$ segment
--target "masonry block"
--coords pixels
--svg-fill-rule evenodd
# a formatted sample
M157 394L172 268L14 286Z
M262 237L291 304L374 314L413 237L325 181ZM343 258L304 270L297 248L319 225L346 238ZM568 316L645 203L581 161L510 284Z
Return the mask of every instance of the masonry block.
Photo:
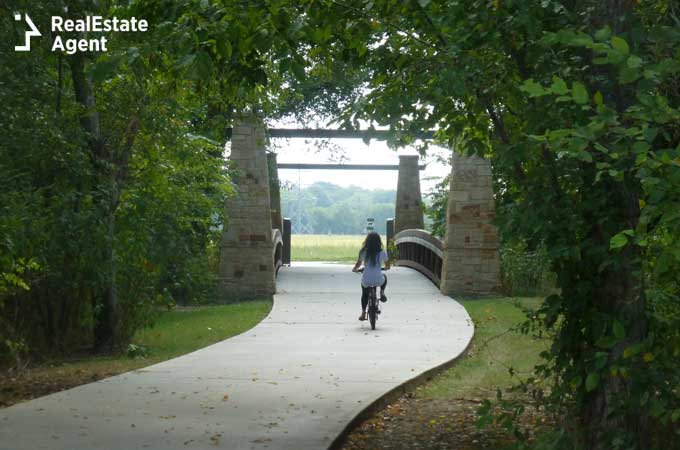
M440 289L443 294L453 296L476 297L492 295L500 291L500 271L499 240L496 228L492 222L495 216L490 162L477 156L469 157L454 154L447 215L448 221L444 247L444 254Z
M399 164L398 181L394 225L395 234L406 229L424 229L424 221L421 192L419 178L420 174L418 165L419 157L416 155L399 155Z
M233 126L230 162L232 167L239 175L231 179L236 185L235 194L227 200L225 207L228 219L220 244L219 287L221 296L226 300L242 300L272 296L275 292L275 271L273 259L272 220L269 186L269 174L265 143L264 125L258 117L246 116Z

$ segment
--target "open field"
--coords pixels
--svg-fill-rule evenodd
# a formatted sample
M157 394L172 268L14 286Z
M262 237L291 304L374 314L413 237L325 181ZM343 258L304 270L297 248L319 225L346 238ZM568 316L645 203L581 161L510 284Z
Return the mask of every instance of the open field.
M162 313L153 327L140 330L132 341L137 347L137 357L122 355L103 357L84 355L80 358L66 361L54 361L40 365L17 375L3 373L0 377L0 407L8 406L15 403L62 390L110 376L137 369L173 358L199 349L241 333L255 326L268 314L271 308L271 301L254 301L227 305L177 309Z
M355 262L364 239L366 235L309 235L293 234L291 241L291 257L293 261L322 261L345 262ZM383 244L385 243L385 239L383 235Z

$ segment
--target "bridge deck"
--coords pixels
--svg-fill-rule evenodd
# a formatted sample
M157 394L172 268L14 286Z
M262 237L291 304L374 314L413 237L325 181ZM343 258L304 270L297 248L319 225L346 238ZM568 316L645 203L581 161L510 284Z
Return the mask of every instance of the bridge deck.
M473 334L472 322L462 306L440 293L425 277L410 269L399 267L388 272L388 298L376 330L372 332L367 322L359 323L359 277L345 265L305 263L281 270L273 311L259 326L241 335L173 360L0 410L0 448L9 450L180 449L325 449L363 409L386 393L427 370L450 361L464 351Z

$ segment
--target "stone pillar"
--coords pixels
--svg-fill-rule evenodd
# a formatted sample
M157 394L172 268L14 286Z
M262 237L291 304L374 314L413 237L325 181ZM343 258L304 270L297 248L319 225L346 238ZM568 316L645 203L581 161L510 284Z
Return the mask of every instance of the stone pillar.
M277 163L277 154L272 152L273 153L267 153L267 158L269 174L269 184L271 208L271 219L273 228L283 231L283 222L281 210L280 181L279 181Z
M247 116L233 126L230 161L235 172L232 179L236 187L236 193L226 201L227 223L221 241L219 276L220 293L225 300L245 300L271 296L275 291L275 270L273 260L272 228L269 185L269 177L265 147L265 139L264 126L260 118Z
M415 155L399 155L399 164L398 181L394 225L394 232L398 233L403 230L408 229L424 229L424 221L419 176L420 176L418 164L419 160L419 156Z
M492 186L492 175L490 161L477 156L467 157L454 153L447 216L447 228L444 246L444 254L440 290L444 295L476 297L489 295L500 291L500 269L499 240L496 228L492 223L495 213L495 209Z

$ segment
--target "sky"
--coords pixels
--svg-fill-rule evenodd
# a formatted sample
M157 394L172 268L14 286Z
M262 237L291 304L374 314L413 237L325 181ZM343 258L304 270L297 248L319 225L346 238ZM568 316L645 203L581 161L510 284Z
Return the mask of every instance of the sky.
M360 139L334 139L330 141L330 146L322 144L323 140L297 138L289 139L277 138L271 139L270 150L275 150L279 163L391 164L398 165L400 155L417 155L413 148L404 148L397 151L389 149L384 141L371 140L368 146ZM319 181L324 181L343 186L353 185L369 189L396 190L398 171L313 170L279 169L278 174L281 182L297 185L298 180L303 188ZM435 155L447 155L449 150L439 147L433 147L428 150L428 156L420 160L420 164L427 164L426 170L421 171L421 191L424 195L439 181L450 172L450 166L439 162Z

